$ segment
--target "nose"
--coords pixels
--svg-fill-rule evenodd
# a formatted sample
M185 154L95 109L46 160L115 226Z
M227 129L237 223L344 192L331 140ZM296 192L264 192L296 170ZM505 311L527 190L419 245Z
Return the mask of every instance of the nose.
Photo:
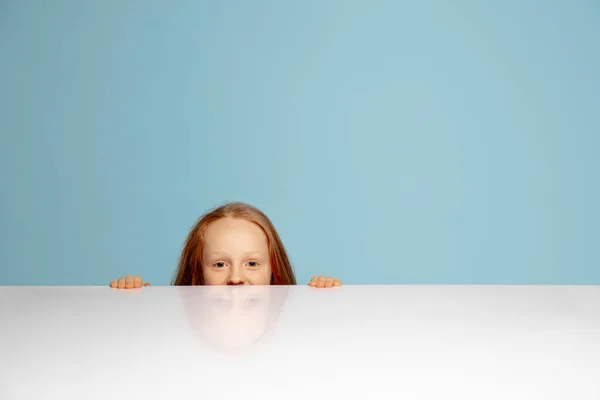
M236 267L232 268L231 273L228 278L227 280L227 284L230 285L242 285L244 284L244 280L243 280L238 267L237 265Z

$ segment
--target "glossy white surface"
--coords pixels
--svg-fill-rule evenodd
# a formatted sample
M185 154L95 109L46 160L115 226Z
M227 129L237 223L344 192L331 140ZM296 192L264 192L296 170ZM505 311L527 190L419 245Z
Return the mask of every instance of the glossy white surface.
M300 287L152 287L129 291L98 287L0 287L0 399L269 399L348 398L358 395L362 399L600 399L600 287L466 286L347 286L331 289Z

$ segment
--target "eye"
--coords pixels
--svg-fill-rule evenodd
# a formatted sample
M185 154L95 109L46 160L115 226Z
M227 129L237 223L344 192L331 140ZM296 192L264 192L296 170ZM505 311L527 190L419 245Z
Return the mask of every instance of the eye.
M219 307L226 307L231 301L229 298L221 295L220 295L211 299L214 306Z
M225 263L223 262L216 262L213 266L217 268L221 268L225 267Z
M260 303L262 299L254 297L256 298L247 298L245 302L247 306L254 306Z
M248 264L248 266L253 267L253 268L258 266L258 262L256 261L249 261Z

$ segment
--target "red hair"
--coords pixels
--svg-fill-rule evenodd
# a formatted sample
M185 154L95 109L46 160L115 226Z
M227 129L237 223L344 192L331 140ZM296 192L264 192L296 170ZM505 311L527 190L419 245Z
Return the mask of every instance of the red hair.
M204 233L209 224L217 220L228 217L247 220L259 226L267 237L269 256L272 272L271 285L296 285L296 281L291 263L281 240L273 224L265 214L256 208L244 203L235 202L226 204L207 213L199 219L189 233L182 252L173 285L180 286L205 285L204 278L202 272L202 255L204 240Z

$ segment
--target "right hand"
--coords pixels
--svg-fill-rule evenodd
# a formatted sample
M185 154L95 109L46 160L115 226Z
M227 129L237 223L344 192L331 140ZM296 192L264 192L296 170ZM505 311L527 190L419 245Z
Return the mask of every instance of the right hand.
M111 281L110 286L111 288L126 289L131 289L140 288L143 286L151 286L148 282L144 284L139 276L133 276L129 275L124 278L122 277L117 280Z

